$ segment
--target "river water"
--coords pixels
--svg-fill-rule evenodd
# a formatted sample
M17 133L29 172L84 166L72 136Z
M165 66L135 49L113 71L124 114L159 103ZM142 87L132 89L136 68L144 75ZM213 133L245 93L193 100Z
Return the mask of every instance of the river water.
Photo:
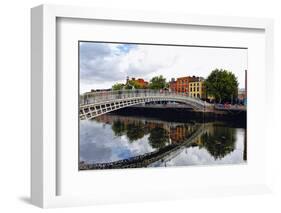
M140 117L105 114L94 119L80 121L80 145L79 150L80 162L80 168L93 169L126 168L149 167L205 165L224 164L238 164L245 163L247 159L246 138L246 131L245 127L224 122L202 122L189 120L180 122L175 120L163 120L146 117ZM92 165L92 167L86 167L81 165Z

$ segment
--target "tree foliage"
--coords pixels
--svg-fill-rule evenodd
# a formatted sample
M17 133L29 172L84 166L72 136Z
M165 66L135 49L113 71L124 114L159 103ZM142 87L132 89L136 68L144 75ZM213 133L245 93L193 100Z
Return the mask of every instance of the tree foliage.
M161 75L160 76L156 76L151 79L149 84L149 88L152 89L163 89L167 87L167 83L165 78Z
M112 90L122 90L124 86L124 84L118 83L117 83L112 86Z
M211 73L206 80L205 83L207 91L207 95L211 95L215 98L216 102L222 103L223 102L234 100L237 98L238 92L238 84L237 77L231 72L226 70L220 69L216 69L211 72Z

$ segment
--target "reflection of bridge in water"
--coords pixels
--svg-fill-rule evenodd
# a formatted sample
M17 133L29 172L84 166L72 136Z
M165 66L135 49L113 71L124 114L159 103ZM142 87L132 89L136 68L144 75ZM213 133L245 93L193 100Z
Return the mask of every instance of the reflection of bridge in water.
M204 111L208 110L213 109L213 105L205 102L198 98L190 97L185 93L181 93L158 90L150 90L147 89L143 90L128 90L110 91L94 92L86 93L80 96L80 119L91 119L103 114L123 108L139 104L153 102L161 101L165 101L181 103L185 104L189 106L193 109L197 111Z
M155 162L160 161L158 160L166 161L171 159L178 155L179 152L186 148L197 144L198 139L205 133L209 131L209 126L210 128L211 124L196 124L193 133L181 143L173 143L155 151L141 155L122 160L106 163L102 163L88 164L84 162L80 162L79 168L80 170L99 169L104 169L127 168L135 168L146 167Z

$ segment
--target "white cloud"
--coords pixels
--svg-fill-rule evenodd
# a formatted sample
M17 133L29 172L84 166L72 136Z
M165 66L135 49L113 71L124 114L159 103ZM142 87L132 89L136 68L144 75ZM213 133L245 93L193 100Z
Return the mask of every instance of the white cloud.
M80 50L80 90L83 92L93 89L110 88L113 83L120 82L125 82L126 76L141 78L148 80L152 77L158 75L162 75L168 80L173 77L177 78L182 76L193 75L207 77L213 69L218 68L226 69L232 71L238 78L240 88L244 88L244 70L247 69L247 50L243 49L217 48L188 47L180 46L148 45L137 45L101 43L96 43L89 42L85 43L81 43Z

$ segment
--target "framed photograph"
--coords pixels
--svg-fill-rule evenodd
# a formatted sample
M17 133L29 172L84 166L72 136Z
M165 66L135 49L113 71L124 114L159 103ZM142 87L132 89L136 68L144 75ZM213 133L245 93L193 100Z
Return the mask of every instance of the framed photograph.
M236 195L270 192L270 156L266 148L270 146L269 126L272 114L264 110L274 102L269 94L273 87L271 80L273 74L273 22L269 19L205 16L181 14L165 14L140 11L127 11L107 9L42 5L31 10L32 72L32 100L31 195L32 203L41 207L52 207L124 202L137 202L147 200L181 199L195 196ZM256 122L256 116L265 122Z
M247 47L221 47L157 44L121 43L86 41L79 41L79 86L80 93L79 110L79 170L90 170L132 168L161 167L224 164L238 164L247 162L247 136L246 131L247 109Z

